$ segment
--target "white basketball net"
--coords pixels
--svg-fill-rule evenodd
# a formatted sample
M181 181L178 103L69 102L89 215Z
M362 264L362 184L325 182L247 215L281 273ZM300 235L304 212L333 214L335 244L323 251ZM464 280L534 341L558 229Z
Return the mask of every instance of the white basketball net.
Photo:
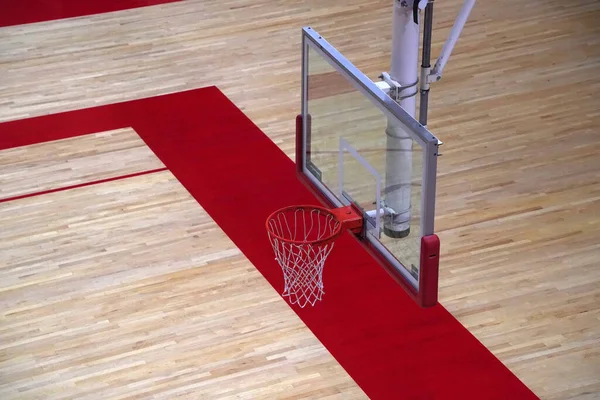
M324 292L322 272L325 261L332 249L334 244L333 240L340 232L341 224L332 214L319 208L303 207L288 207L273 214L267 222L267 228L276 259L282 269L284 277L284 290L282 295L288 297L290 304L298 304L301 308L308 304L314 305L317 301L322 299Z

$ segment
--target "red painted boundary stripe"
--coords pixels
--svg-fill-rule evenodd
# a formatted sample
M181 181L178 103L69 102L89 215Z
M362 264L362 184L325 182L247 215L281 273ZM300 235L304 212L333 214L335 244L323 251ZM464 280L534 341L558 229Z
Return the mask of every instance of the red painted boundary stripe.
M0 149L131 126L166 166L275 289L280 293L283 283L281 270L274 259L264 228L265 219L274 210L292 204L319 204L316 198L296 177L296 165L217 88L212 87L133 101L0 124ZM425 309L419 307L369 255L354 236L346 233L340 237L324 271L326 298L314 308L292 309L371 399L449 399L506 400L538 399L533 393L441 305Z
M175 2L182 0L0 0L0 27L10 26L76 17L122 10Z
M7 198L0 199L0 203L8 202L21 199L43 195L83 187L95 185L113 181L120 180L164 171L168 170L168 168L164 167L156 169L138 172L130 174L113 177L100 180L92 181L63 187L25 194Z

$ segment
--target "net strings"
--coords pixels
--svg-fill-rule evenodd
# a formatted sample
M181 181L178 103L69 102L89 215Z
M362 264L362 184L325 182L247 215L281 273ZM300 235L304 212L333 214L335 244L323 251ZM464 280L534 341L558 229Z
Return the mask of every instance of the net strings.
M299 208L294 210L289 210L278 213L269 221L271 242L278 263L282 269L284 277L284 289L282 295L289 298L290 303L303 307L309 304L313 305L324 296L323 276L323 267L326 259L333 248L334 242L317 243L331 236L337 231L340 223L330 214L324 213L317 209L307 210ZM286 240L303 242L292 243Z

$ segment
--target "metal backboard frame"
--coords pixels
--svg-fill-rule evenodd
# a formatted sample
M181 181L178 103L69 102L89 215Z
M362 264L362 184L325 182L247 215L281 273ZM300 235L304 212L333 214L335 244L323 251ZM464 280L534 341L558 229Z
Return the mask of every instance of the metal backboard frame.
M431 132L408 113L338 51L315 31L308 26L302 29L302 102L301 113L302 121L309 121L310 117L308 107L308 54L310 49L316 52L334 69L341 75L358 91L362 94L388 118L403 125L406 131L410 136L423 149L420 216L421 238L434 235L435 199L438 147L439 141ZM311 173L305 156L309 126L309 123L302 123L300 129L301 137L297 139L297 152L299 164L298 171L308 184L328 201L330 206L339 207L351 204L346 197L338 197L331 188L327 187ZM396 269L417 293L420 289L419 279L409 273L405 267L380 243L368 235L364 235L364 239L370 243L371 247Z

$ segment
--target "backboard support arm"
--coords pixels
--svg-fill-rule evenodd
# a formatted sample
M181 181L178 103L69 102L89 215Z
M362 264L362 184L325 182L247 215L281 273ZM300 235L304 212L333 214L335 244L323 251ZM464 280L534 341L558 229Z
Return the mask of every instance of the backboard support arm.
M476 0L465 0L452 28L449 36L443 46L439 56L431 72L431 77L430 81L438 81L440 80L445 66L454 48L471 12L475 4Z

